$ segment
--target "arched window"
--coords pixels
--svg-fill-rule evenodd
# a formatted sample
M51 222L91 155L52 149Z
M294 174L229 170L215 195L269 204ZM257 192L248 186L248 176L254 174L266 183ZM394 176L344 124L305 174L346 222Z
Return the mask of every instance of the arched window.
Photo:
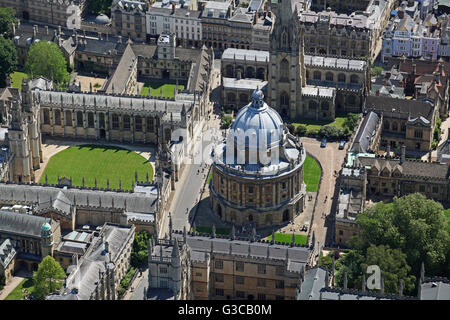
M330 81L333 82L334 80L334 76L332 72L327 72L326 75L326 81Z
M315 111L316 110L318 105L316 101L312 100L310 100L308 106L309 106L309 110L311 111Z
M259 68L257 69L257 73L256 77L261 80L265 80L265 69L263 68Z
M119 116L117 114L113 114L112 117L112 128L116 130L120 129L119 128Z
M130 130L130 116L128 115L124 115L123 118L123 129L126 130Z
M230 78L234 77L233 70L233 66L231 65L227 65L226 68L226 76L228 77L232 77Z
M338 82L346 82L346 75L342 73L338 74Z
M142 117L140 116L136 116L135 119L135 129L137 132L141 132L142 130Z
M59 109L55 110L55 125L61 125L61 113Z
M93 128L94 126L94 116L93 112L88 112L88 126L89 128Z
M228 103L235 103L236 101L236 97L234 93L231 92L227 94L227 99Z
M66 126L72 126L72 112L70 110L66 110L65 115L65 122Z
M77 127L83 127L83 113L81 111L77 111Z
M289 64L287 60L285 59L283 59L280 64L280 81L283 82L288 82L289 72Z
M45 108L43 112L44 120L44 124L50 124L50 119L49 110Z
M393 122L392 125L392 130L394 131L398 131L398 126L397 122Z
M289 106L289 98L288 94L284 91L283 91L280 96L280 106Z
M314 80L321 80L321 72L319 71L314 71L314 76L313 74Z
M255 76L255 70L254 68L249 66L248 68L247 66L246 74L246 78L254 78Z
M150 132L154 132L154 122L153 117L147 117L147 131Z
M247 103L248 101L248 95L244 93L242 93L239 95L240 103Z
M359 83L359 79L358 75L352 74L350 78L350 82L354 84L358 84Z

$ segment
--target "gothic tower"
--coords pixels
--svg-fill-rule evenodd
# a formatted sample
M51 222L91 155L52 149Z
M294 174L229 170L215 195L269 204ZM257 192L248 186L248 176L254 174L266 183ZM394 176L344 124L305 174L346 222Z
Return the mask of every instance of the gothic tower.
M278 111L282 117L287 117L293 120L302 114L302 105L301 100L302 88L305 84L305 73L302 40L300 30L298 23L298 14L294 3L290 0L279 0L277 4L271 5L275 12L275 24L271 36L269 76L268 95L268 103Z

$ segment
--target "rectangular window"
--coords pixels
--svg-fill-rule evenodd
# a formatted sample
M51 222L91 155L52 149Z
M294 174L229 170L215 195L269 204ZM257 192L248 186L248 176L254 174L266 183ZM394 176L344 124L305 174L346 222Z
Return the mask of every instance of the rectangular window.
M258 300L266 300L266 295L262 293L258 293Z
M258 274L266 274L266 265L262 264L259 264L258 267Z
M154 122L152 117L147 117L147 131L150 132L154 132Z
M238 284L243 285L244 283L244 277L240 276L236 276L235 281L236 279L236 284Z
M89 112L88 115L88 126L89 128L93 128L94 126L94 114L91 112Z
M72 126L72 112L69 110L68 109L65 113L65 122L66 126Z
M216 295L219 296L223 296L224 294L224 290L219 288L216 288Z
M126 130L130 130L130 116L128 115L124 115L123 118L123 129Z
M135 129L137 132L141 132L142 130L142 118L140 116L136 116L138 117L135 117Z
M244 262L240 261L237 261L236 264L236 271L243 272L244 270Z
M258 281L258 287L265 287L266 285L265 279L259 278Z
M168 271L167 267L160 267L160 273L162 273L166 274Z
M220 282L223 283L224 281L224 275L222 274L215 274L215 280L216 282Z
M117 114L113 114L112 117L112 128L116 130L120 129L119 128L119 118Z
M83 127L83 115L81 111L78 111L77 114L77 127Z
M215 268L218 269L223 269L223 260L215 260Z

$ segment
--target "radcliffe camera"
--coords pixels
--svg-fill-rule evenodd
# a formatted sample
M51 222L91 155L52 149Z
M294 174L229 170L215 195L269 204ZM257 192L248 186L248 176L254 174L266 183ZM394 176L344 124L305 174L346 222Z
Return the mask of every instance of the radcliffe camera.
M450 121L449 114L450 76L450 1L443 0L0 0L0 300L130 300L147 308L159 308L168 318L275 317L280 313L299 314L299 310L337 310L333 308L305 308L305 301L376 300L377 308L389 299L421 307L422 300L450 300ZM172 300L169 307L162 300Z

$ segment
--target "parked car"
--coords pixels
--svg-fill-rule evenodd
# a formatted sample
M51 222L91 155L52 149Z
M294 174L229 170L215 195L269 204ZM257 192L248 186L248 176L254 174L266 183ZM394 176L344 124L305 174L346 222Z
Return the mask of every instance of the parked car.
M345 146L346 141L345 140L341 140L343 141L340 141L339 146L339 150L343 150Z
M327 139L325 138L324 137L321 141L320 147L324 148L325 146L326 148Z

